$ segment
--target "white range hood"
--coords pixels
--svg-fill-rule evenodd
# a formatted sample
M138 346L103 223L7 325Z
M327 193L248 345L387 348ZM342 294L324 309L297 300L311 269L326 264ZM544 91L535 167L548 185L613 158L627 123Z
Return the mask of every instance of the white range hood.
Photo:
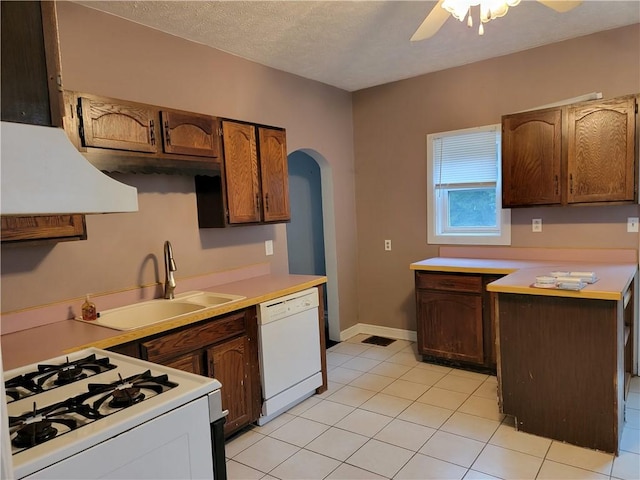
M137 189L119 182L104 174L89 163L70 141L63 129L59 128L9 122L0 122L0 213L4 215L67 214L81 214L131 212L138 210Z

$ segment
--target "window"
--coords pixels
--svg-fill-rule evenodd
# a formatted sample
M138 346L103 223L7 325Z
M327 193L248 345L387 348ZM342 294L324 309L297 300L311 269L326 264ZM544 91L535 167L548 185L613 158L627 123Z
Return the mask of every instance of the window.
M500 139L501 125L489 126L427 135L428 169L428 244L459 244L510 245L510 210L501 208L500 171L501 166L500 153Z

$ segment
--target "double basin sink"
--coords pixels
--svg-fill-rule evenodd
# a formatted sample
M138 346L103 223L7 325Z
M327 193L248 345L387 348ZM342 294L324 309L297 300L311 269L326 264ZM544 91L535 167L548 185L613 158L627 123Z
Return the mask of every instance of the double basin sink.
M177 295L172 300L162 299L157 299L102 311L98 319L93 321L85 321L87 323L123 331L131 330L166 321L178 319L211 307L220 306L247 298L243 296L221 293L216 293L201 291L191 291Z

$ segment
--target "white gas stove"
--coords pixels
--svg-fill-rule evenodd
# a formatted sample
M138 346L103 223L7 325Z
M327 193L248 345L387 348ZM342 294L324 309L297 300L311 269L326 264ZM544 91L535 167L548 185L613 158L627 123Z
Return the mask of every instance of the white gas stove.
M216 380L99 349L86 349L69 355L8 371L4 375L14 474L16 478L211 478L222 479L226 477L222 431L225 414L221 406L220 383Z

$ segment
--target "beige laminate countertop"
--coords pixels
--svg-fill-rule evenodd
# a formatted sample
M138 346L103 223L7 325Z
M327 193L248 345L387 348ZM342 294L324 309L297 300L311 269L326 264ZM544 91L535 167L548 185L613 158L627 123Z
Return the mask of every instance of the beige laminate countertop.
M307 275L265 275L203 289L201 290L245 296L245 299L220 306L208 308L174 321L168 321L129 331L119 331L74 320L66 320L8 334L1 337L3 368L7 370L28 364L35 363L73 351L89 347L106 348L125 343L194 323L206 319L249 307L273 299L326 283L326 277Z
M504 277L487 285L487 290L491 292L570 297L588 299L621 300L635 276L637 271L637 265L632 263L617 264L577 262L545 261L458 258L437 257L410 264L411 270L440 272L494 274L504 274ZM538 288L530 286L535 282L536 276L549 275L551 271L594 271L599 281L588 285L579 291Z

